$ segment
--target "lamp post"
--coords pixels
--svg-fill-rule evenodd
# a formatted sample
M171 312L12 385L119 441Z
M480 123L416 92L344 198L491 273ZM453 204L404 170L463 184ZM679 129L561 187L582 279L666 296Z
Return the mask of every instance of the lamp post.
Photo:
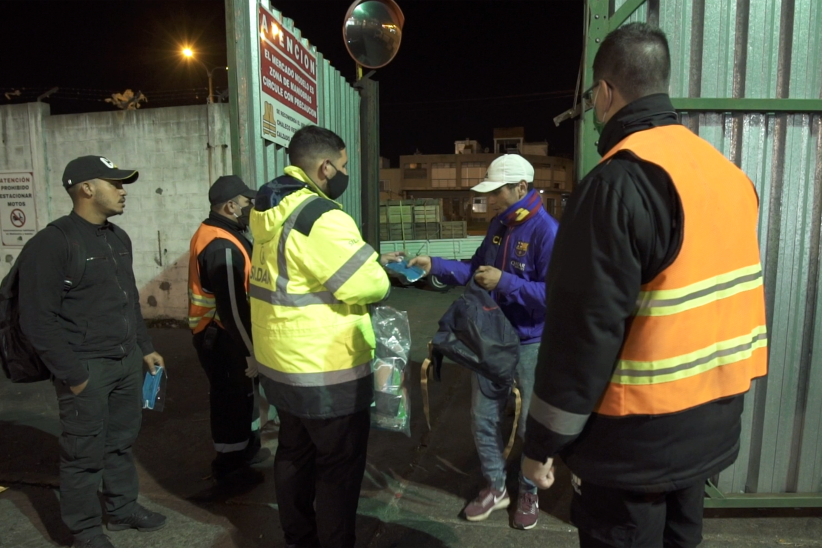
M182 50L182 55L188 59L192 59L198 62L206 71L208 78L209 94L208 99L208 103L211 104L213 103L213 74L215 69L224 68L220 66L215 66L210 69L201 61L194 56L194 52L189 48L187 47ZM226 71L229 67L224 67Z

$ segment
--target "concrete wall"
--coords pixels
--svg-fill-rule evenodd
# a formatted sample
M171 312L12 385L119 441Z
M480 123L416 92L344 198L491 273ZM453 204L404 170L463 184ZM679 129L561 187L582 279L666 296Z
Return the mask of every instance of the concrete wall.
M35 178L37 226L40 230L50 221L71 211L71 202L61 183L62 171L69 160L82 155L97 154L107 157L120 167L137 169L140 173L139 181L129 187L125 215L111 219L129 233L134 247L134 269L145 317L183 319L187 314L187 269L189 240L199 224L208 214L207 192L214 179L231 171L230 135L228 105L222 104L52 116L46 104L0 105L0 171L32 171ZM0 246L0 275L5 275L21 249Z

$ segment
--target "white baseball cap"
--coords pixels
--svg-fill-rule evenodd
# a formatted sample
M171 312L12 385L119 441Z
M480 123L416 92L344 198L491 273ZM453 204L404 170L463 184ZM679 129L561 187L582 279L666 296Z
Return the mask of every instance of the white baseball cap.
M532 183L534 178L534 168L528 161L518 154L506 154L495 159L490 165L486 173L485 180L472 188L471 190L481 193L485 193L493 191L505 185L518 183L523 180L528 183Z

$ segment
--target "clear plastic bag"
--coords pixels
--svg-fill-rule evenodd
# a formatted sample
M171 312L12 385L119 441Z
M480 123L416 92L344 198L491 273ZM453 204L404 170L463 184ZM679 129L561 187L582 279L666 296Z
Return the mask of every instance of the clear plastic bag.
M376 339L375 360L371 363L374 375L375 401L372 405L371 421L372 427L385 430L405 433L410 438L410 404L405 382L409 353L411 344L410 329L406 312L396 310L388 306L380 305L372 309L371 316Z

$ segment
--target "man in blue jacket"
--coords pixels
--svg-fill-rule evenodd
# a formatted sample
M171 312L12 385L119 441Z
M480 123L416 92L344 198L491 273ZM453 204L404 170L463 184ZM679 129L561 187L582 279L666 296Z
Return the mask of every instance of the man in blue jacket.
M516 378L522 397L523 414L518 425L518 436L524 438L527 412L533 390L535 369L545 316L545 282L558 224L543 208L539 193L532 188L534 169L528 161L516 154L508 154L494 160L487 171L486 180L471 189L476 192L489 194L489 203L498 213L492 220L486 237L468 265L459 261L419 256L410 260L408 265L416 265L445 283L455 285L467 285L473 278L478 285L489 291L520 336L521 346ZM497 399L486 396L480 388L477 375L472 374L472 431L481 463L482 472L489 485L464 509L468 521L484 521L494 510L508 507L511 502L507 492L501 421L508 397ZM531 529L536 525L538 517L537 486L520 474L518 502L513 525L520 529Z

